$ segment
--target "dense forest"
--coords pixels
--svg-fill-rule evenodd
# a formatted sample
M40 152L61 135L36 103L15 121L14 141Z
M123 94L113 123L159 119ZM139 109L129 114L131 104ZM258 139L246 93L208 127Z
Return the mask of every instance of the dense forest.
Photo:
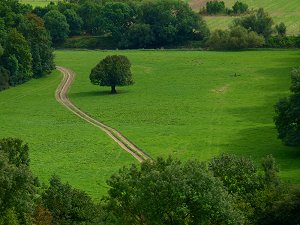
M54 68L52 43L49 33L45 28L43 19L32 13L32 7L17 3L19 1L5 0L0 2L0 81L0 90L6 89L9 86L14 86L23 83L32 78L39 78L51 72Z

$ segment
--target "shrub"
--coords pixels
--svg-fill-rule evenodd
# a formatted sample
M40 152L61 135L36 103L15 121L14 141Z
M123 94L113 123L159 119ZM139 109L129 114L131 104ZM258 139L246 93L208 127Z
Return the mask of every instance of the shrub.
M206 12L209 14L217 14L224 13L225 11L225 3L223 1L219 1L221 2L214 0L216 1L210 1L206 3Z
M236 50L250 48L254 48L262 46L264 43L264 38L260 36L256 33L252 31L249 31L242 27L238 26L236 27L231 27L230 30L217 30L212 33L209 41L208 42L209 47L213 49L222 50Z
M238 1L236 2L235 3L232 8L233 9L233 13L238 14L242 14L247 12L248 10L248 5L245 3Z

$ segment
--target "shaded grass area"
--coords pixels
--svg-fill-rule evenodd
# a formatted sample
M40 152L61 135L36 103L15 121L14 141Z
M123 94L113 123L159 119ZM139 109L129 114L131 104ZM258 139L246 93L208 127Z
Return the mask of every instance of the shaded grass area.
M136 161L116 144L101 131L72 114L55 100L54 93L62 77L60 73L56 71L51 75L45 78L30 81L23 85L0 92L0 138L7 137L15 137L20 138L29 144L30 149L31 167L34 174L40 178L43 182L47 182L51 175L56 174L77 188L84 190L96 199L101 198L107 192L106 180L123 165L127 165Z
M215 155L225 152L249 156L259 163L260 158L268 154L273 154L279 162L282 177L293 182L300 183L300 148L285 147L277 138L277 134L273 123L274 105L281 97L287 96L290 83L290 72L292 67L299 66L300 58L300 51L257 51L223 52L177 51L56 51L56 63L70 68L76 72L77 76L70 93L70 99L83 110L107 124L119 130L132 141L153 157L173 155L184 160L196 158L204 161ZM118 87L119 95L109 95L110 87L99 87L91 84L88 77L91 69L101 59L110 54L122 54L128 56L132 63L132 69L136 84L129 87Z
M271 0L246 0L242 1L249 5L249 9L253 9L257 10L259 8L264 8L266 12L270 14L276 24L283 22L287 25L287 33L290 35L298 35L300 32L300 4L299 0L288 0L290 1L282 0L275 0L277 1ZM210 29L214 30L215 29L223 29L227 27L232 21L235 17L225 16L206 16L205 18L208 24ZM206 1L202 0L192 0L188 1L193 5L195 11L199 11L201 6L205 5ZM226 7L230 8L235 2L235 0L224 0Z

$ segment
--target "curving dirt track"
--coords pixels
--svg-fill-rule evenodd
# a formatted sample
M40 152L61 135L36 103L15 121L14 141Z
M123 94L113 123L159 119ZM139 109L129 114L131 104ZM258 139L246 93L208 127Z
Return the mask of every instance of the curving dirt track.
M103 131L119 145L120 147L133 156L140 162L151 158L148 155L132 143L125 137L119 132L113 128L106 125L98 121L85 113L79 109L71 102L67 96L68 91L75 77L75 73L68 69L63 67L57 66L56 68L63 74L63 78L61 82L56 91L55 96L58 102L59 102L69 110L76 115L87 122L97 127Z

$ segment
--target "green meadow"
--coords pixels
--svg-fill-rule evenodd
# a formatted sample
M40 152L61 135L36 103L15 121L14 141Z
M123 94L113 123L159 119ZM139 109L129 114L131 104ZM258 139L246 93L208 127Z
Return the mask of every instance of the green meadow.
M300 148L285 147L277 137L277 133L273 123L274 105L279 99L289 94L290 72L293 67L300 66L300 51L257 51L223 52L181 51L56 51L56 64L70 68L76 72L77 76L69 95L70 99L80 108L96 118L120 131L138 146L148 153L153 157L172 155L183 160L192 159L206 160L221 153L233 153L250 157L258 163L261 157L272 153L279 162L282 177L293 182L300 182ZM89 78L90 69L101 59L110 54L122 54L128 56L132 63L135 85L128 87L118 87L119 94L115 95L109 94L110 88L95 86L90 83Z
M249 5L249 9L253 9L264 8L266 12L270 14L276 23L284 22L287 26L287 33L291 35L298 35L300 32L300 4L299 0L275 0L277 1L271 0L242 0ZM206 19L210 29L223 29L229 25L235 17L225 16L208 16L204 19ZM204 5L206 1L200 0L191 0L190 2L194 10L199 11L200 7ZM235 0L224 0L226 7L231 7L235 2Z
M64 182L68 182L75 187L84 190L90 194L93 198L98 199L107 191L106 180L123 165L127 165L136 161L134 158L124 152L102 132L78 118L57 102L54 96L55 91L63 76L55 70L50 76L36 80L32 80L20 86L9 89L0 93L0 138L7 137L15 137L20 138L30 145L31 168L34 174L39 177L41 181L47 182L51 175L56 174L60 176Z
M56 2L60 0L20 0L18 1L24 4L29 4L33 6L33 7L38 6L42 6L42 7L47 5L51 2Z
M278 139L273 122L274 110L273 106L279 98L289 95L290 69L300 64L300 51L253 51L231 52L173 51L115 51L61 50L55 52L57 65L68 67L76 72L77 76L69 94L70 99L81 109L101 121L117 129L137 145L153 157L172 155L183 160L194 159L206 160L221 153L233 153L250 157L260 164L260 158L268 154L275 156L281 168L281 177L292 182L300 183L300 148L285 147ZM122 166L137 162L136 160L124 151L101 131L72 114L55 100L54 93L62 77L60 73L56 71L44 78L30 81L23 85L9 89L0 93L0 137L18 137L29 143L32 171L45 183L53 173L76 187L86 191L95 199L99 199L107 190L105 180ZM109 87L101 87L92 85L89 80L90 69L101 59L110 54L122 54L128 56L132 63L132 70L135 82L133 86L117 88L118 94L111 96Z

